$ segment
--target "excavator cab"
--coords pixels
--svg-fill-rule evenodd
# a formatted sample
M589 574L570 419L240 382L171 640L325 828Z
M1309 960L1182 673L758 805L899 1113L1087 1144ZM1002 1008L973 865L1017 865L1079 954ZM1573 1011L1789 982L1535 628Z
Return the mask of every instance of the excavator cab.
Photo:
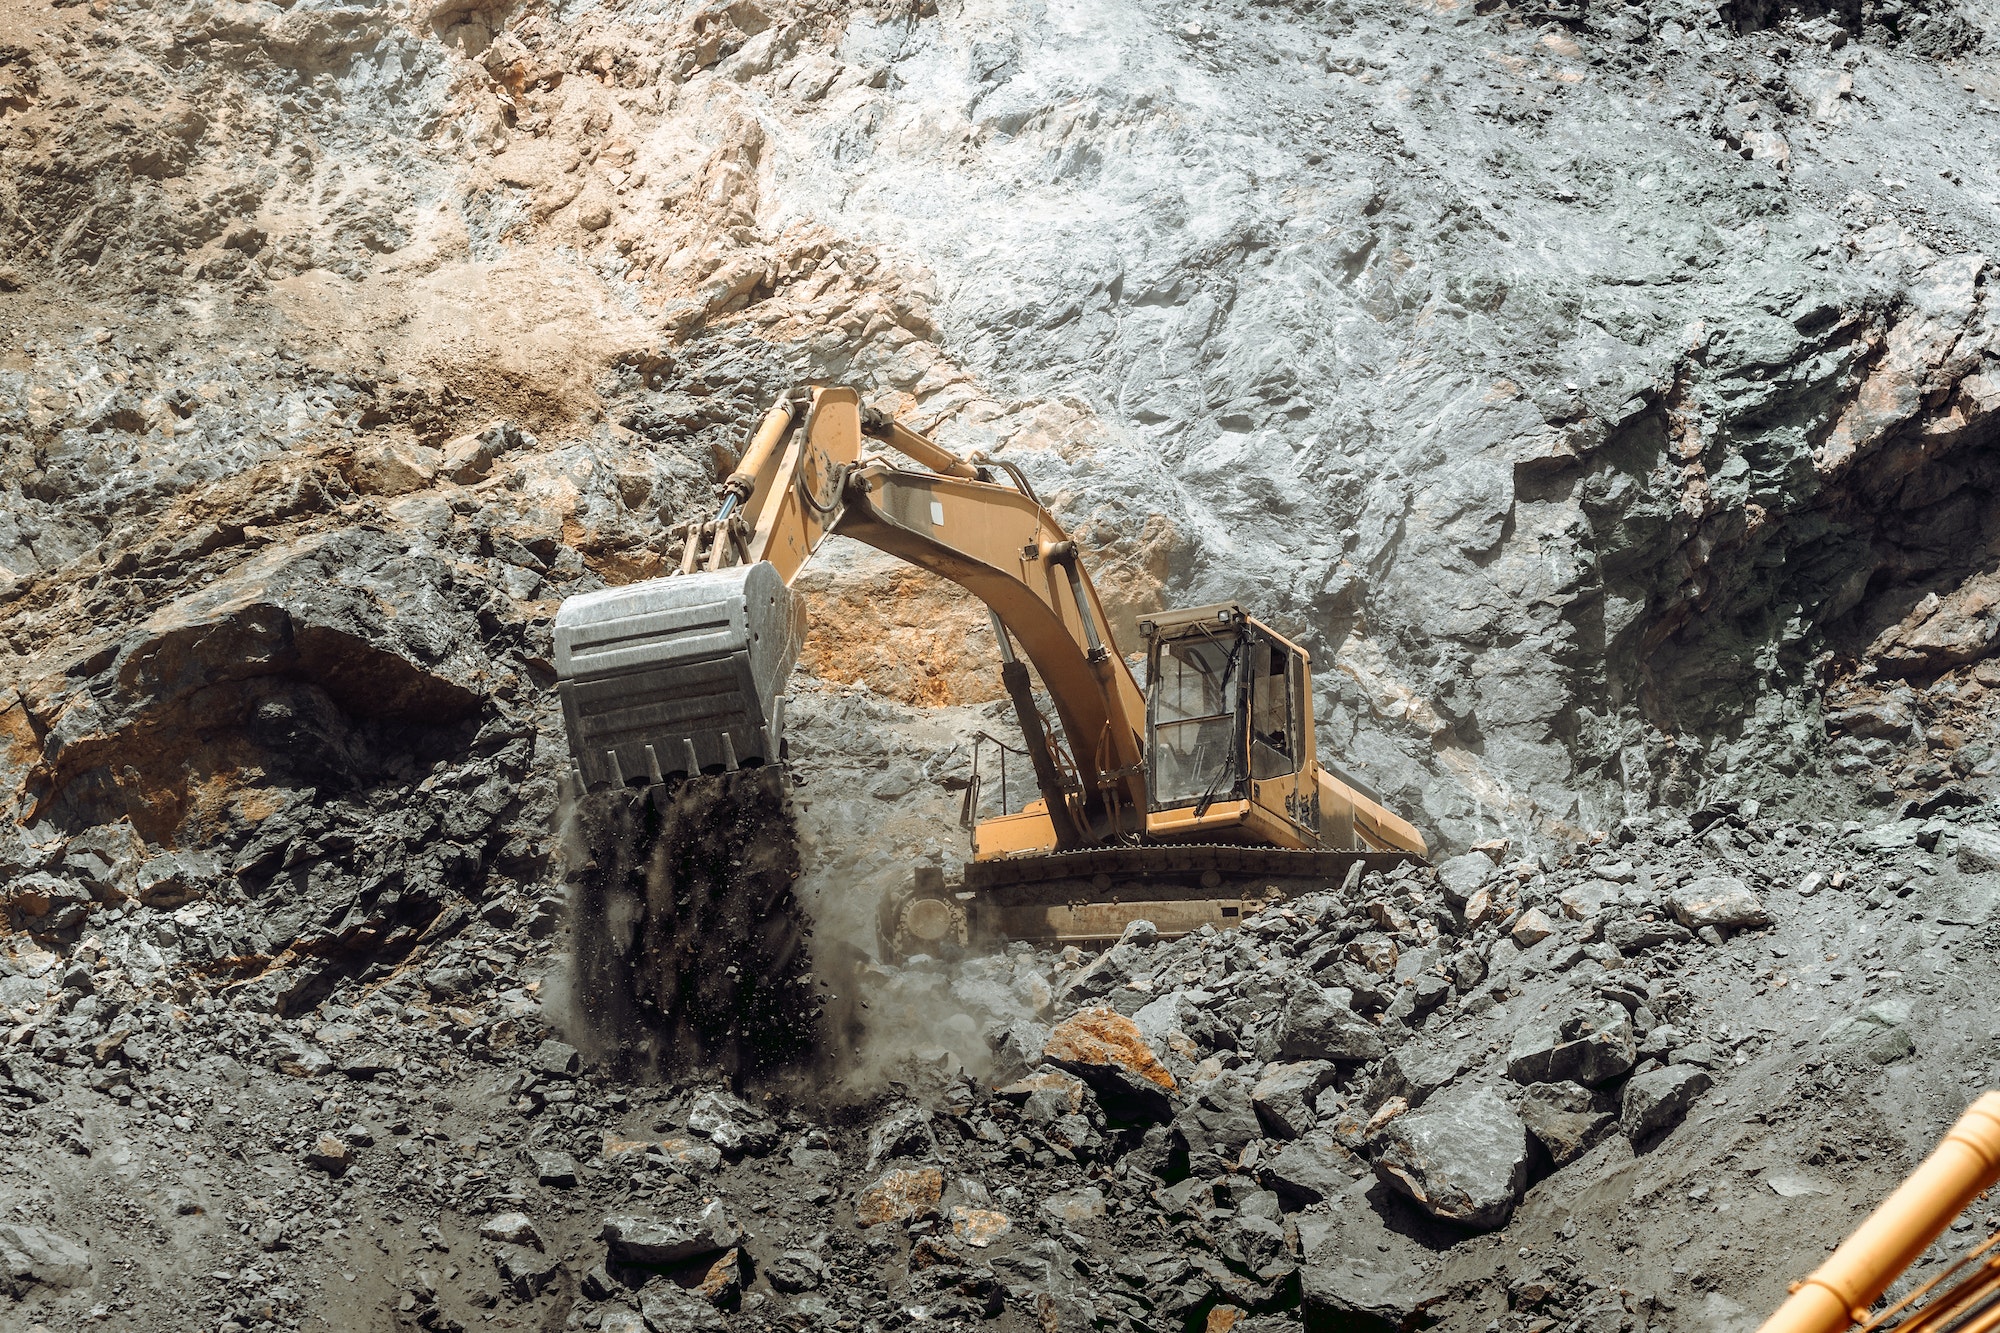
M1147 641L1148 834L1188 834L1197 830L1218 841L1248 840L1294 846L1319 842L1319 817L1307 656L1300 648L1252 618L1233 602L1159 614L1139 626Z

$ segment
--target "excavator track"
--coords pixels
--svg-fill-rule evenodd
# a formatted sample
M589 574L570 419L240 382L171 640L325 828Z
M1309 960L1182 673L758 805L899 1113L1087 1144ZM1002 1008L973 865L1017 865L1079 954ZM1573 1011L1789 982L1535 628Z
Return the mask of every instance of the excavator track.
M1117 939L1131 920L1150 920L1164 937L1177 937L1210 924L1225 930L1270 905L1305 894L1339 889L1356 870L1385 872L1404 864L1425 864L1424 858L1408 852L1301 850L1225 844L1151 844L1097 848L969 862L958 883L948 883L934 867L920 867L909 889L884 904L881 921L884 948L893 955L978 949L1017 939L1044 945L1099 946Z

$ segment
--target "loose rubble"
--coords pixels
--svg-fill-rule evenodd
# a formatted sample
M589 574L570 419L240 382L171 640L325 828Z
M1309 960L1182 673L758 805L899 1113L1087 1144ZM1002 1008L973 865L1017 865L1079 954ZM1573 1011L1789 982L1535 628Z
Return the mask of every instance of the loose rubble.
M1797 1267L1901 1176L2000 1054L2000 1033L1959 1021L1969 991L1992 979L1994 871L1961 871L1955 850L1994 835L1983 810L1863 828L1777 821L1723 810L1742 843L1724 857L1685 820L1552 855L1404 869L1173 942L1140 925L1102 954L1026 950L872 970L880 987L929 976L989 1034L982 1068L912 1054L874 1089L779 1081L735 1091L704 1073L633 1085L578 1052L538 995L565 971L566 931L530 943L476 918L425 962L274 1014L239 990L154 998L131 978L141 956L167 974L187 944L150 945L165 909L96 907L67 959L17 937L0 962L9 1017L0 1098L9 1221L0 1224L0 1276L32 1319L97 1304L139 1323L160 1316L180 1245L195 1245L220 1279L199 1305L204 1327L308 1324L384 1308L426 1330L497 1322L586 1328L897 1327L918 1317L1024 1327L1205 1327L1211 1319L1436 1321L1511 1329L1612 1309L1651 1328L1693 1328L1772 1305ZM1687 901L1718 902L1718 879L1741 926L1704 925L1714 939L1614 927L1667 925ZM482 960L491 978L439 990L427 979ZM1539 908L1555 929L1523 950L1513 925ZM1590 885L1591 913L1549 913ZM1026 970L1044 983L1027 991L990 983ZM1474 926L1459 907L1484 894L1494 907ZM1878 885L1909 882L1912 891L1871 906Z

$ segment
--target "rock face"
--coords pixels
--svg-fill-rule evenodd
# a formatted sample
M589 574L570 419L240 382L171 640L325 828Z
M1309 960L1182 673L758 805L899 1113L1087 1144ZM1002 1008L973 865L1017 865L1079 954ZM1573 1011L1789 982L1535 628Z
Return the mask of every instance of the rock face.
M1392 1119L1381 1133L1374 1166L1379 1178L1408 1196L1433 1217L1483 1231L1504 1225L1525 1190L1528 1164L1527 1133L1518 1114L1491 1089L1481 1088L1435 1097L1425 1107Z

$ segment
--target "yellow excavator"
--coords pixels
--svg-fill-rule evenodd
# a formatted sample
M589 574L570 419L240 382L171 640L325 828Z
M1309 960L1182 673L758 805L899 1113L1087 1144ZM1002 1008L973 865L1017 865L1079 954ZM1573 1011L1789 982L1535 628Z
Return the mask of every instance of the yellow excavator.
M1039 795L1019 809L972 821L973 854L958 884L927 865L882 910L883 943L892 954L935 953L1003 939L1085 944L1117 938L1129 922L1146 918L1167 936L1234 923L1286 895L1426 855L1419 831L1316 756L1308 654L1232 602L1158 614L1144 621L1145 689L1121 655L1080 551L1017 468L1002 460L963 459L864 403L851 387L796 389L771 406L720 488L716 513L676 528L677 570L669 576L566 599L553 627L558 684L578 790L673 787L683 780L781 763L784 691L804 636L804 611L790 584L829 534L850 537L956 582L991 610L1001 667ZM1052 703L1053 720L1038 705L1030 664Z

